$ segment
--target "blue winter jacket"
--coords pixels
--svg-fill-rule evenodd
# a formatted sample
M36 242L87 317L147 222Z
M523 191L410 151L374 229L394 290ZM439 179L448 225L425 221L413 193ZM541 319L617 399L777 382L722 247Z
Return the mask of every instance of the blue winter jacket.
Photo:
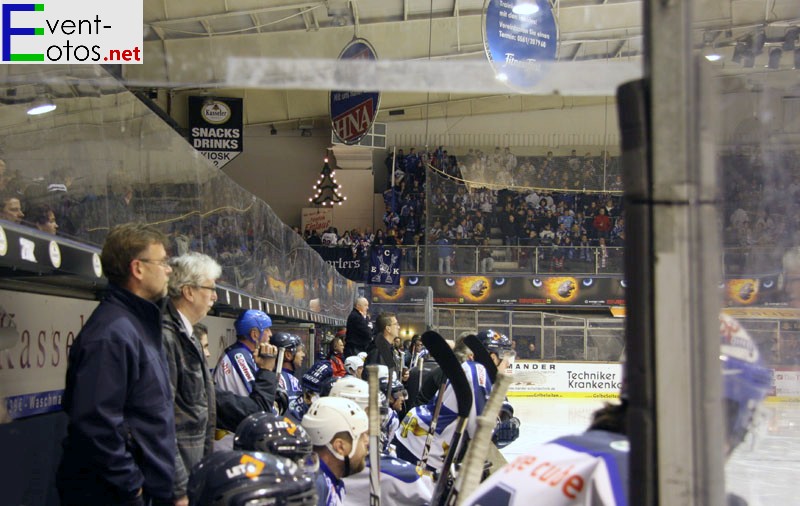
M106 297L94 311L76 338L69 352L63 408L69 418L68 431L58 477L58 482L63 504L116 504L128 501L142 488L144 497L158 502L172 500L175 466L176 443L174 413L166 356L162 346L161 311L157 305L112 284Z

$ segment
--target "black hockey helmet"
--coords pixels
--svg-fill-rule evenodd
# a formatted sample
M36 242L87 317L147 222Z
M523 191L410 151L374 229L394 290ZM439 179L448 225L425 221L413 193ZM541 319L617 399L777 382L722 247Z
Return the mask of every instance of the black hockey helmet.
M282 331L279 331L272 334L270 338L270 344L271 344L279 348L284 348L293 351L300 347L303 347L303 343L300 337L294 334Z
M310 439L305 429L301 426L296 424L287 418L268 412L262 412L249 415L237 427L233 445L234 450L256 451L265 452L295 460L304 458L313 451Z
M192 506L228 506L285 505L312 506L318 504L315 484L311 476L302 472L294 462L284 458L258 452L234 451L215 452L207 456L193 468L188 485L187 495Z
M490 329L478 332L477 336L479 340L490 353L495 353L501 360L504 355L512 350L512 344L510 339L505 335Z

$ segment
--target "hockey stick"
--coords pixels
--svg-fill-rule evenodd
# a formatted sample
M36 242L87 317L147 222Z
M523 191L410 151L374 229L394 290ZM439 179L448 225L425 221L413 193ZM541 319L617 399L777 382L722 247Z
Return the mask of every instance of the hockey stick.
M497 418L511 382L511 377L500 372L493 383L491 395L484 408L482 415L477 418L477 427L474 438L470 442L460 473L452 490L445 504L449 506L460 504L460 500L467 499L480 483L486 457L489 453L493 431L497 423Z
M464 343L473 353L476 361L481 364L486 368L490 380L494 383L498 373L497 367L492 359L490 354L486 348L476 335L470 334L464 338Z
M370 468L369 473L370 495L369 506L380 506L380 499L381 495L380 484L380 440L381 424L379 409L379 390L378 367L374 365L370 365L366 367L368 376L369 394L368 414L369 424L369 450Z
M442 382L437 394L437 399L428 432L423 450L423 453L417 466L423 471L425 470L429 453L435 433L440 412L443 401L444 394L447 384L446 380Z
M439 333L428 331L422 335L423 343L437 362L448 379L455 395L457 403L458 418L452 423L456 423L456 429L453 435L443 463L442 469L434 490L430 504L434 506L441 504L444 492L450 476L450 467L458 450L462 435L466 427L473 404L471 388L459 361L453 351Z
M282 372L282 366L284 359L285 352L285 348L281 347L277 349L278 351L275 368L275 375L280 376ZM288 384L287 387L288 389Z

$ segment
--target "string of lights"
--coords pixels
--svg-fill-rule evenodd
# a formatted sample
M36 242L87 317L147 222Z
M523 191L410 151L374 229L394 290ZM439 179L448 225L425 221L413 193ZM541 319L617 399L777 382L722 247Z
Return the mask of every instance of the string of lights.
M323 166L321 172L320 177L313 186L315 192L314 196L309 198L309 202L319 206L332 206L335 204L341 205L348 198L340 192L341 186L337 182L335 178L336 172L331 169L328 157L325 157Z

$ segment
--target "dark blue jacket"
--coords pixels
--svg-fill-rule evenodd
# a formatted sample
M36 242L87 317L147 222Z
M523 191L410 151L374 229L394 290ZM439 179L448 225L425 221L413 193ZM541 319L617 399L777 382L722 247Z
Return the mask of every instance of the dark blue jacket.
M68 431L58 477L58 482L63 504L116 504L131 499L142 487L145 497L159 501L172 500L176 446L174 414L167 362L162 345L161 312L158 306L119 287L111 285L108 293L81 330L70 349L63 406L69 418Z

